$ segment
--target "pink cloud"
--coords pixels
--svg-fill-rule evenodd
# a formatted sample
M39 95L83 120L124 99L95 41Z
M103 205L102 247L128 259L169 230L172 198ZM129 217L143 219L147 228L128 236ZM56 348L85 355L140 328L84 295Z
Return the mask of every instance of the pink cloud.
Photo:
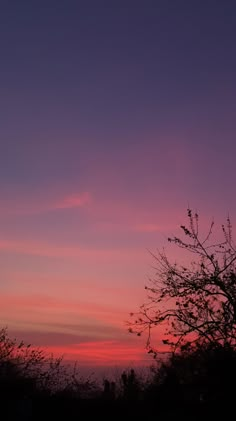
M78 360L78 363L97 365L113 366L119 364L128 366L133 363L137 365L149 365L152 363L152 359L148 356L146 351L141 345L129 343L124 343L116 341L106 341L100 342L93 341L89 342L71 346L67 346L51 347L47 349L55 355L64 355L66 359L74 360Z
M77 361L80 366L121 366L128 367L132 364L145 366L149 366L153 361L148 354L143 343L135 337L128 335L125 337L119 337L112 339L106 339L91 337L79 333L75 334L68 332L43 332L9 329L10 336L16 338L20 341L23 340L26 345L30 344L45 350L46 353L52 353L55 357L59 356L63 356L64 360Z
M54 203L56 204L52 205L52 209L65 209L82 207L90 203L91 201L91 195L87 192L80 194L74 194L64 197L60 202L56 202Z
M3 200L0 201L1 209L1 213L14 214L37 214L55 211L61 209L66 209L79 208L87 206L91 201L91 196L89 192L84 192L80 193L67 194L55 197L55 194L52 193L50 196L41 194L34 197L18 197L13 199Z
M0 310L1 318L10 325L23 326L34 326L39 329L52 330L57 324L59 330L64 330L70 327L70 330L77 330L77 326L79 322L82 328L83 325L87 326L92 324L93 328L93 333L97 336L103 334L103 326L112 326L122 331L125 327L124 319L128 314L120 309L115 303L115 299L108 303L99 303L92 301L87 301L80 299L70 299L64 300L60 298L55 298L41 294L23 295L1 294L0 299ZM12 311L14 308L14 317L12 317Z
M145 347L146 337L139 338L135 335L129 334L124 323L124 313L112 303L101 305L97 303L91 303L80 300L65 300L43 295L30 295L26 296L3 294L0 297L0 311L2 323L7 323L9 329L15 336L33 344L45 347L47 351L52 352L56 355L64 354L67 359L78 360L84 364L105 365L128 364L132 361L138 364L150 363ZM165 350L159 340L161 332L155 332L154 343L159 343L159 350ZM14 315L11 313L14 308Z
M138 224L133 227L134 231L150 233L155 232L163 231L166 227L157 225L155 224L151 224L145 223L147 224Z
M118 312L118 307L116 308L112 305L102 305L95 303L84 302L80 300L70 299L64 300L60 298L56 298L43 294L20 295L6 294L2 293L0 297L0 302L1 310L10 306L15 308L26 307L34 308L32 307L55 309L66 311L66 310L75 311L82 313L87 313L91 314L100 312L101 313L106 313L109 311Z
M136 259L142 254L143 257L143 250L138 250L127 248L115 248L111 249L109 248L105 249L97 248L85 248L78 245L78 246L57 245L44 242L23 241L19 240L0 240L0 250L21 254L41 256L49 257L68 258L93 258L96 260L107 260L111 259L120 261L119 260L123 259L127 260Z
M105 199L101 201L100 198L95 199L92 206L88 207L88 213L93 221L96 221L96 228L102 232L125 232L130 231L144 233L150 233L176 230L175 229L183 222L183 217L185 216L184 211L180 206L173 207L172 204L161 207L157 210L155 206L150 207L145 203L139 203L138 206L134 203L111 200L113 201Z

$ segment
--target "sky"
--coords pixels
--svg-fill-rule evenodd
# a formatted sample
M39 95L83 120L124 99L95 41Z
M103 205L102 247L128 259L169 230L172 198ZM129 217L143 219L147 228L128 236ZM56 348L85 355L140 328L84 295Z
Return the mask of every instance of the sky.
M229 214L234 222L236 207L235 185L236 83L236 3L232 0L177 0L39 0L2 0L0 6L0 265L0 318L2 326L7 326L11 334L68 359L77 359L79 364L88 366L139 365L152 363L145 350L145 338L138 338L128 333L125 321L146 299L144 285L153 274L153 261L149 252L166 245L168 236L177 231L179 225L186 221L186 209L190 207L199 212L203 231L213 216L220 225ZM161 338L157 331L156 344L161 345Z

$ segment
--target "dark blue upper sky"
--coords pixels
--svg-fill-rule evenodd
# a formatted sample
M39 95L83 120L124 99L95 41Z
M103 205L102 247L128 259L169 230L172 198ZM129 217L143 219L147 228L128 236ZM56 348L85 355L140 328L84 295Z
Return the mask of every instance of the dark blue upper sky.
M89 178L86 168L104 160L128 167L124 157L130 158L138 147L137 163L140 150L146 144L146 152L150 151L151 168L153 157L170 143L181 143L181 149L196 149L196 156L201 156L204 148L204 155L210 158L213 147L220 155L222 141L227 145L229 160L232 156L235 131L236 57L235 51L236 31L236 5L234 1L130 0L120 1L70 1L49 0L32 2L33 1L2 1L0 6L1 72L1 138L0 175L8 182L36 184L54 182L59 179L84 180ZM155 169L149 175L155 176Z

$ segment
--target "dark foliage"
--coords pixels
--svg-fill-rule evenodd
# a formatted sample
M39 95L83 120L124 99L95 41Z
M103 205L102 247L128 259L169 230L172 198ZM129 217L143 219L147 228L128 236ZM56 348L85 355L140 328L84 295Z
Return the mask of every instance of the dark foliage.
M208 346L195 348L194 350L175 353L164 363L153 369L153 376L151 384L146 389L147 396L151 399L158 396L163 401L169 401L181 403L187 402L202 403L226 403L228 404L234 400L236 377L236 353L234 349L228 345L224 346L208 344Z
M170 359L159 366L152 367L152 377L147 381L143 381L133 369L124 371L117 382L105 380L103 390L99 389L96 383L89 379L79 378L76 366L74 371L69 373L61 363L62 359L53 361L53 356L49 357L41 350L25 345L9 338L5 329L3 329L0 346L0 390L1 410L5 420L26 419L36 420L50 419L88 419L93 418L112 419L116 417L124 419L132 419L138 417L149 419L159 415L167 420L177 415L184 419L188 419L191 412L191 419L204 418L208 413L212 416L217 403L218 413L227 403L227 408L231 407L234 400L234 384L236 376L236 353L231 346L209 346L196 348L191 351L187 349L179 353L173 354Z

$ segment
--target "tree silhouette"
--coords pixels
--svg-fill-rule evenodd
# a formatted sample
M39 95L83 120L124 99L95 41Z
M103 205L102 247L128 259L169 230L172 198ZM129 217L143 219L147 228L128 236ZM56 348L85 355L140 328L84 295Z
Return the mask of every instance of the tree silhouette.
M129 370L131 371L124 371L121 376L122 387L123 391L123 398L127 400L133 400L138 399L141 391L141 384L134 369Z
M158 395L161 400L174 401L181 403L185 401L198 403L205 402L234 402L234 397L236 369L236 353L234 349L228 345L214 345L210 343L204 346L197 346L193 349L189 350L185 350L180 353L173 353L168 360L159 365L153 366L153 378L147 390L147 395L155 400Z
M96 394L98 389L96 381L89 377L85 378L81 377L76 362L73 368L71 366L63 364L63 357L56 358L52 354L48 354L44 349L35 347L30 344L26 344L22 341L10 337L6 328L0 329L0 393L2 390L10 396L16 390L18 395L25 394L26 391L30 394L36 393L45 395L68 395L79 398Z
M11 374L10 378L13 378L12 373L17 373L18 378L24 379L34 383L37 388L43 390L56 390L61 388L61 383L65 376L66 372L65 368L62 365L62 357L54 358L52 354L47 354L43 349L36 347L13 338L9 337L8 332L6 328L2 328L0 331L0 367L2 372L10 372Z
M188 264L184 265L171 262L164 251L158 251L157 255L152 254L157 264L156 275L145 288L148 295L148 301L142 305L136 314L131 313L132 318L128 323L130 332L140 335L144 332L148 333L147 345L150 352L156 357L158 350L153 348L151 342L151 329L163 325L165 334L162 343L172 346L174 350L192 349L195 345L217 344L221 346L229 345L234 348L236 343L236 249L232 237L232 229L229 216L225 225L221 226L223 237L221 241L213 241L213 234L214 222L211 223L208 231L203 237L199 231L199 216L188 208L188 226L181 226L183 236L170 238L167 240L171 243L191 254L195 259Z

